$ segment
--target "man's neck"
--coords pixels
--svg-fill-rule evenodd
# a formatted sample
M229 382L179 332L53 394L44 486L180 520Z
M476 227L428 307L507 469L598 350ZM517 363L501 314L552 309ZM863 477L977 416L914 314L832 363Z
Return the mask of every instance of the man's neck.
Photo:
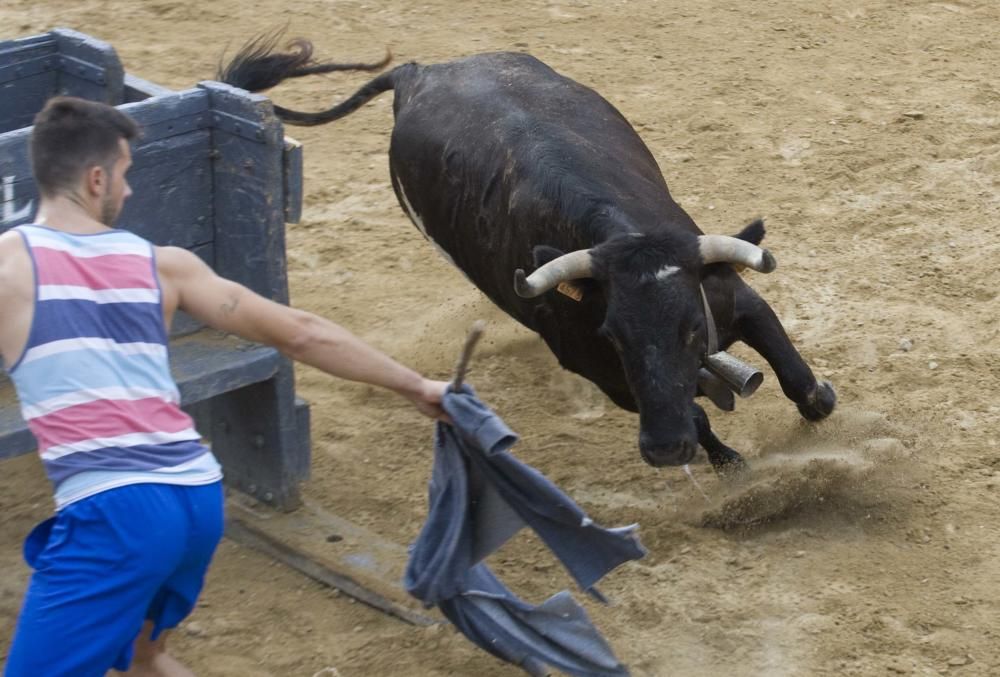
M109 231L110 228L96 219L90 211L69 196L60 195L52 198L42 198L34 223L57 230L73 234L91 234Z

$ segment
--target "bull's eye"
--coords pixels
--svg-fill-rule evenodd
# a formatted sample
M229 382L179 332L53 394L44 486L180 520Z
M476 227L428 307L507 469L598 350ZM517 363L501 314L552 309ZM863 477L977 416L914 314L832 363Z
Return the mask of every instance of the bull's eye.
M703 330L704 326L701 322L697 322L685 335L684 339L685 341L685 345L690 347L697 341Z

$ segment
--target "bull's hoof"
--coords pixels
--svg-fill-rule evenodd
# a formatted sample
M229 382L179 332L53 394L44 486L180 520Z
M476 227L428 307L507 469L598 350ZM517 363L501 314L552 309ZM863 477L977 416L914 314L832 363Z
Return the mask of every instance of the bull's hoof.
M798 409L801 415L806 419L810 421L818 421L827 417L834 410L837 399L835 391L831 383L825 380L818 383L814 392L807 403L798 405Z
M738 484L749 480L751 476L751 469L749 465L742 457L737 457L737 459L718 466L713 467L718 477L725 482L734 484Z
M728 480L742 480L749 476L750 469L748 465L741 455L733 450L727 447L709 455L709 459L716 473L721 479Z

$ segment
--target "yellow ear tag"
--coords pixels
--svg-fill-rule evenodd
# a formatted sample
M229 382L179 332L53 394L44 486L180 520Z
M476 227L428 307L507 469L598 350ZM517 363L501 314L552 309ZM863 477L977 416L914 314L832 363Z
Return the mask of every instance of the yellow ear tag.
M578 302L582 301L583 295L582 289L570 282L563 281L558 284L556 289L560 293Z

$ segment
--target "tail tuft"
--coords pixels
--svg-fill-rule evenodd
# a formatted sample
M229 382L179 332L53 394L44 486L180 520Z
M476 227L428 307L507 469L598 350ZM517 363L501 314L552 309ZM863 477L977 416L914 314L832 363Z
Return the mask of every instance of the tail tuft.
M310 41L300 38L291 40L286 47L291 51L283 53L274 53L278 45L283 38L285 30L281 28L269 33L265 33L248 40L228 64L224 66L220 63L217 75L219 81L254 92L266 90L279 84L297 70L312 62L313 47Z
M280 28L268 33L263 33L247 41L228 64L224 65L220 62L217 72L217 80L253 92L263 91L276 86L286 79L316 74L351 70L374 71L383 69L393 57L389 51L380 61L369 63L348 63L318 62L313 57L314 50L312 42L303 38L295 38L288 41L283 52L277 51L279 43L284 40L285 28Z

